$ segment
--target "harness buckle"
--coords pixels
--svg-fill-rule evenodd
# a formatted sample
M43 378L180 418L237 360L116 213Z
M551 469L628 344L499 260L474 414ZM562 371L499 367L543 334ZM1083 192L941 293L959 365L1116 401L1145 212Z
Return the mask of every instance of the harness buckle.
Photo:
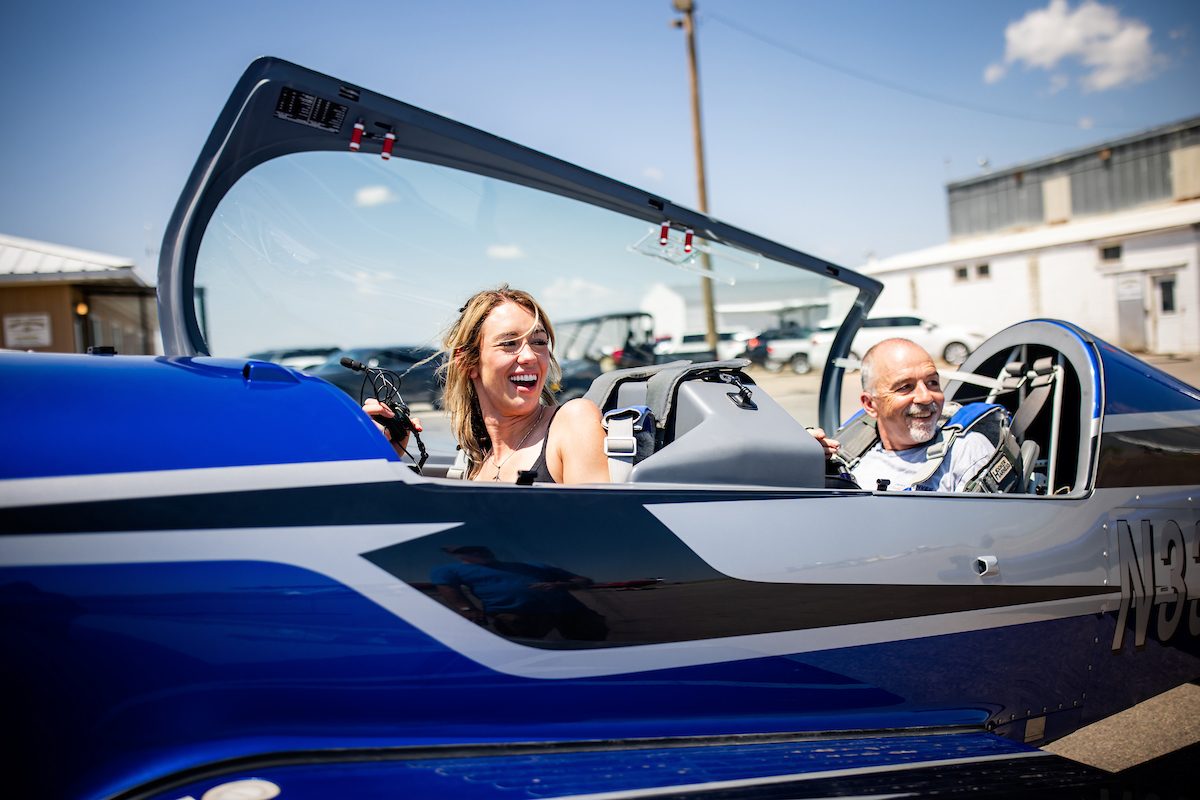
M637 451L637 441L635 437L631 436L614 436L610 435L605 438L604 451L606 456L625 457L632 457L636 455Z

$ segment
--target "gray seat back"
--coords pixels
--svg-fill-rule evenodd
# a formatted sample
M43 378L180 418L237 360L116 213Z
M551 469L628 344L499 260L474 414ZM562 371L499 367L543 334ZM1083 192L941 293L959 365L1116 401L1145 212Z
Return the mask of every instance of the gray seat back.
M635 460L627 481L639 483L678 483L810 487L824 487L824 454L816 440L741 369L749 362L739 359L695 364L685 361L613 371L599 377L586 395L604 411L631 406L648 406L656 422L655 449L651 455Z

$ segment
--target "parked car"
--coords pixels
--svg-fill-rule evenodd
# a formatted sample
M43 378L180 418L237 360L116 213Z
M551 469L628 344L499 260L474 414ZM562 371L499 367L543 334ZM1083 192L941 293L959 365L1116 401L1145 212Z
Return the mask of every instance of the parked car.
M303 348L272 350L258 352L250 354L247 358L273 362L304 371L310 371L326 362L331 355L339 350L335 347L318 347L314 348Z
M920 345L936 358L940 358L955 366L962 364L974 349L986 339L985 335L968 330L961 326L940 324L919 316L908 313L877 315L866 320L856 335L851 346L850 358L859 359L875 344L886 339L896 337L909 339ZM809 339L808 358L811 369L823 369L837 328L817 330Z
M708 347L706 333L690 333L677 337L668 338L658 342L655 346L656 361L662 362L685 359L697 362L708 360L725 360L739 357L746 349L746 341L753 337L753 330L726 330L718 333L718 340L716 352Z
M789 326L782 328L767 329L746 341L747 348L741 355L770 372L778 372L787 365L798 374L804 374L811 371L808 357L809 339L814 329L798 326Z
M432 404L436 408L440 408L442 403L442 387L436 372L442 361L440 357L418 366L413 366L439 352L434 348L429 347L400 345L394 346L348 349L336 352L325 363L309 372L341 388L357 402L372 394L369 382L364 388L362 374L341 366L340 359L346 356L367 366L391 370L401 377L400 394L407 403L423 402Z

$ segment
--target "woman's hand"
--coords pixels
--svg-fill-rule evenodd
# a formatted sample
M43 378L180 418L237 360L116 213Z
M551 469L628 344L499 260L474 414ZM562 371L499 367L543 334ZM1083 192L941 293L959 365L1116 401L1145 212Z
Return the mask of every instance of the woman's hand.
M392 444L398 455L403 455L409 439L409 433L407 430L399 441L393 441L391 432L375 418L392 419L396 416L395 412L388 406L379 402L376 398L367 398L361 409L370 416L373 422L380 431ZM413 427L417 432L423 432L423 428L418 417L410 416Z

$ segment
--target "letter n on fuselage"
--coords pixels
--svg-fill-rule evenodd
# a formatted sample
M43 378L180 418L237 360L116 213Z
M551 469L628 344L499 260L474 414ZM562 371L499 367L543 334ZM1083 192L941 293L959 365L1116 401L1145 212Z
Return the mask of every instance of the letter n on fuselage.
M1136 543L1133 531L1127 521L1120 520L1116 521L1118 544L1118 560L1121 582L1121 601L1112 648L1114 652L1122 649L1130 607L1136 608L1135 627L1135 648L1144 646L1152 608L1150 593L1153 589L1152 536L1150 520L1141 520Z

